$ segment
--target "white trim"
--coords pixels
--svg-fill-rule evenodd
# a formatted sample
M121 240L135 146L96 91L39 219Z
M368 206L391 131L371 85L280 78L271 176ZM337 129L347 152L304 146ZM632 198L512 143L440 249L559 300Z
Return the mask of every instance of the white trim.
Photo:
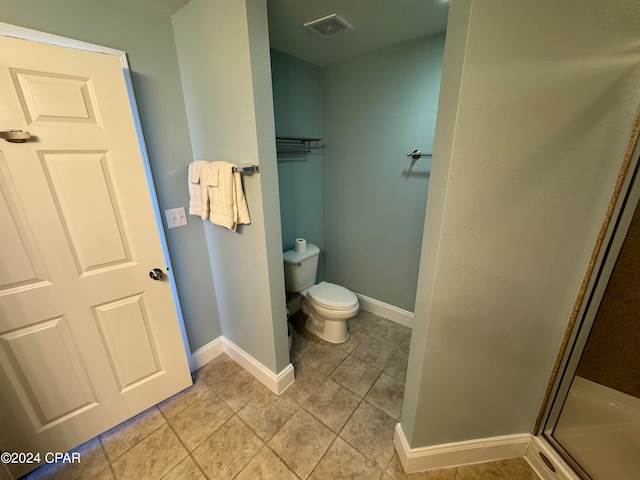
M278 375L274 373L253 357L229 340L223 337L224 352L271 390L278 395L284 392L295 380L294 368L291 363L282 371Z
M543 438L539 436L533 436L531 441L525 453L525 458L534 470L541 480L580 480L580 478L551 445ZM539 457L542 452L553 465L557 472L551 471Z
M395 427L394 444L404 469L407 474L441 468L448 468L471 464L487 462L506 459L523 457L531 440L532 434L519 434L493 437L417 448L410 448L403 431L400 422Z
M192 353L190 359L190 371L193 372L204 366L218 356L224 353L223 339L222 335Z
M229 340L221 336L197 350L191 354L190 363L191 373L202 367L224 352L241 366L269 388L276 394L281 394L294 382L295 378L294 368L291 363L279 374L275 374L249 354Z
M359 301L360 309L383 317L389 320L409 328L413 326L414 313L394 306L366 296L361 294L355 293ZM287 303L289 317L301 309L300 303L301 296L296 296Z
M380 316L399 324L412 329L413 325L414 313L374 299L361 294L356 293L361 309Z
M131 74L127 59L126 52L109 49L105 49L103 53L108 53L114 55L119 56L129 100L130 107L138 141L140 154L142 158L149 194L156 223L158 236L163 254L173 301L175 313L177 317L182 338L183 347L188 361L190 357L190 348L181 304L178 292L176 280L168 248L168 245L161 214L158 197L154 182L147 150L132 82ZM89 49L92 44L86 44ZM96 48L102 48L97 45Z
M100 53L104 53L116 56L125 56L124 51L60 36L18 26L0 22L0 35L10 37L71 48Z

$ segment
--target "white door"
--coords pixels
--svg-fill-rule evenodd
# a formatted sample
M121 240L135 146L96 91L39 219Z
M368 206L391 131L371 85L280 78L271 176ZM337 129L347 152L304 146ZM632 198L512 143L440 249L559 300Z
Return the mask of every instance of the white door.
M0 450L13 452L66 451L192 384L169 282L150 279L150 270L157 267L166 269L123 73L120 57L0 36L0 130L19 129L31 132L32 140L22 143L0 142ZM35 466L11 466L14 474L21 475Z

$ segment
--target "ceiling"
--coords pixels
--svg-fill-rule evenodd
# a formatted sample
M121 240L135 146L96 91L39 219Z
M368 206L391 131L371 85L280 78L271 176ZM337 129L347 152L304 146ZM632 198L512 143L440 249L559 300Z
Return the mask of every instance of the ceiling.
M341 61L388 46L405 42L420 37L445 31L448 11L448 2L444 0L267 0L270 40L271 47L316 65L323 66ZM328 38L323 38L303 27L304 23L335 12L355 28Z
M142 5L151 9L170 15L172 15L183 6L191 0L135 0L135 3Z
M445 31L448 11L448 0L267 0L270 41L271 47L316 65L323 66L341 61L388 46L405 42L420 37ZM354 29L327 38L323 38L304 28L302 24L335 12L346 20ZM155 10L171 15L190 0L136 0L137 2Z

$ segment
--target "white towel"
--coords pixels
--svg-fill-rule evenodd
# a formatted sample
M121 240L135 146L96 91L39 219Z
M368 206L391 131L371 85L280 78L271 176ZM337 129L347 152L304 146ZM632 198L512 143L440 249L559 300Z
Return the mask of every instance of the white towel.
M213 162L206 167L207 171L206 174L207 182L215 182L214 178L217 171L217 186L208 185L208 192L210 207L209 219L212 223L223 226L235 232L238 224L250 224L250 218L246 201L242 187L240 173L232 171L235 165L228 162Z
M188 183L190 199L189 204L189 214L194 215L201 215L203 202L202 193L202 187L200 184L201 170L203 166L210 162L198 160L191 163L188 168Z
M223 162L209 162L206 166L201 173L201 181L210 186L219 186L219 171L220 167Z
M200 180L202 203L200 215L203 220L206 220L210 218L211 202L211 187L218 187L219 183L219 176L220 162L206 162L206 164L202 166L200 174Z

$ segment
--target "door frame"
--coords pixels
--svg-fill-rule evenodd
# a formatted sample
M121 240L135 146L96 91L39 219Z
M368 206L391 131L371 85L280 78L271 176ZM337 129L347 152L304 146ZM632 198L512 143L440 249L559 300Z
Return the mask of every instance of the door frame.
M587 475L581 467L552 435L554 429L567 397L599 308L631 224L636 209L640 203L640 113L635 121L630 137L629 145L618 176L618 181L611 198L610 207L604 219L600 237L596 243L587 275L588 279L578 296L579 309L568 326L549 385L547 394L540 411L534 433L543 445L554 450L549 452L558 463L565 462L582 475Z
M157 230L163 254L173 300L177 316L186 358L190 367L192 366L191 352L186 333L183 316L168 248L155 186L153 179L133 87L130 69L125 51L90 43L9 24L0 22L0 36L10 37L86 51L111 55L119 58L121 65L130 107L146 178L148 191L151 201Z

